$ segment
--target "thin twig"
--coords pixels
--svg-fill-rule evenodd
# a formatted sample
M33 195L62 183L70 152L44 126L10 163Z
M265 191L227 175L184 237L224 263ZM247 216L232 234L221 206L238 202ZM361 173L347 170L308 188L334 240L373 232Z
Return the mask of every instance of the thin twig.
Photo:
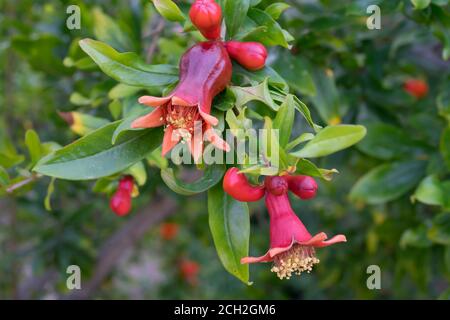
M36 181L39 177L38 175L34 174L28 178L18 182L10 186L6 189L7 194L11 194L15 191L27 185Z
M152 35L152 38L149 46L147 51L146 60L147 63L151 63L154 55L156 51L159 39L164 29L165 25L165 20L158 17L158 21L157 25L155 29L151 31L150 35Z

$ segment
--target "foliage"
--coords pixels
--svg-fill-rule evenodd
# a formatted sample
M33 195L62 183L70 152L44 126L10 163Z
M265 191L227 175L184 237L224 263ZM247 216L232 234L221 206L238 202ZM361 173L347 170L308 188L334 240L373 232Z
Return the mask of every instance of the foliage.
M255 126L280 129L281 171L296 164L297 172L321 178L320 195L313 203L295 201L296 210L312 229L347 234L348 244L320 253L321 265L313 274L282 283L258 265L250 270L237 262L247 251L262 253L267 246L268 226L262 203L248 206L231 200L220 188L223 166L175 166L160 157L161 129L131 130L131 122L148 111L136 102L142 94L163 95L172 89L178 78L178 61L184 50L203 38L187 21L188 1L76 1L22 1L18 4L8 0L2 3L0 28L6 36L0 42L1 75L4 80L0 103L0 205L4 213L0 223L0 243L7 253L0 257L0 271L11 276L0 278L0 297L23 297L22 285L56 270L57 277L49 288L32 293L34 298L54 297L67 294L65 269L72 264L80 265L86 280L96 272L103 243L133 217L118 219L108 211L108 198L114 191L121 174L132 174L140 186L134 214L159 202L168 192L178 211L168 219L179 224L182 230L173 242L159 238L157 225L139 241L129 256L124 256L112 276L89 297L96 298L141 297L190 298L444 298L450 279L450 95L450 8L447 0L415 1L288 1L277 3L264 0L221 1L227 29L226 38L261 42L270 48L270 65L258 72L250 72L234 64L233 85L213 102L223 128L237 129ZM178 263L184 256L197 260L201 266L199 286L179 285ZM427 80L431 91L425 99L415 99L402 90L403 82L411 77ZM375 264L382 268L382 291L366 289L366 267ZM382 9L382 30L367 30L367 5L375 3ZM81 8L81 30L68 30L66 8L75 4ZM267 170L267 163L243 168L255 179ZM69 127L57 112L74 112L77 123ZM229 271L250 287L226 274L220 263ZM356 147L345 150L366 135Z

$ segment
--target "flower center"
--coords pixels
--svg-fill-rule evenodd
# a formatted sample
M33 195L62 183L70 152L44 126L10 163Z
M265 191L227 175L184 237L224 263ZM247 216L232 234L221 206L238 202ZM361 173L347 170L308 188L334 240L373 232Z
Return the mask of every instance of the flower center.
M180 106L176 105L168 104L166 114L166 121L168 125L172 125L176 129L185 129L191 132L194 132L194 127L195 121L198 121L200 117L197 106L191 106L193 107L185 106Z
M321 261L316 258L314 248L309 246L303 246L295 244L291 249L278 255L274 257L274 264L271 271L278 274L276 275L281 279L290 279L293 273L299 275L304 272L310 273L314 265L319 263Z

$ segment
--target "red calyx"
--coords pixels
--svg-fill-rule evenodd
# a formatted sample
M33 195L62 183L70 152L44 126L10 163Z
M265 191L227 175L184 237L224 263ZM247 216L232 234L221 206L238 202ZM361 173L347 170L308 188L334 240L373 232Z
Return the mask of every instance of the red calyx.
M133 190L134 186L134 178L131 176L126 176L120 180L119 185L119 190L123 190L128 192L131 194Z
M288 189L288 184L286 180L282 177L278 176L273 176L275 177L266 177L265 182L265 186L267 191L274 195L279 196L287 193Z
M203 35L206 38L210 40L215 40L219 38L221 33L222 11L220 5L213 0L196 0L190 10L189 15L192 22L199 30Z
M224 178L223 183L223 187L224 191L237 200L243 202L254 202L260 200L264 196L265 192L265 188L262 186L254 186L249 183L245 175L246 174L239 173L239 168L230 168L227 172Z
M405 82L404 86L404 90L411 95L416 98L419 99L423 98L428 94L429 90L428 84L424 81L420 79L410 79Z
M225 43L225 46L231 58L235 60L245 68L249 70L254 71L264 68L266 61L268 55L267 50L263 45L257 42L246 42L230 41Z
M314 198L317 194L318 186L316 182L312 177L299 175L300 176L287 176L286 178L288 183L289 189L292 192L300 198L306 200Z

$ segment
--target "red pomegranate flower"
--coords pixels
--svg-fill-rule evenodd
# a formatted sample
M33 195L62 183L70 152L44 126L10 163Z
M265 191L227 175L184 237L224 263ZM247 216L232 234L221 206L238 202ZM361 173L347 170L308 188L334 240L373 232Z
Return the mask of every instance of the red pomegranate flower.
M183 56L180 62L180 80L178 85L170 95L162 98L149 96L143 96L138 100L142 104L156 108L153 112L136 120L132 124L132 128L149 128L165 126L165 132L162 152L164 156L183 139L186 141L195 161L201 157L203 150L203 136L215 146L228 152L230 148L226 142L211 129L218 124L218 119L210 114L213 98L224 89L231 82L232 66L228 53L221 42L212 41L199 43L187 51Z
M312 236L295 213L291 207L287 193L277 196L267 191L265 200L270 216L270 249L266 254L260 257L246 257L241 260L242 264L262 262L273 262L274 264L271 271L276 273L280 279L288 279L294 274L300 274L305 271L309 273L314 265L320 262L316 257L315 252L315 248L328 246L338 242L346 242L346 237L343 235L338 235L328 240L326 234L322 232Z

